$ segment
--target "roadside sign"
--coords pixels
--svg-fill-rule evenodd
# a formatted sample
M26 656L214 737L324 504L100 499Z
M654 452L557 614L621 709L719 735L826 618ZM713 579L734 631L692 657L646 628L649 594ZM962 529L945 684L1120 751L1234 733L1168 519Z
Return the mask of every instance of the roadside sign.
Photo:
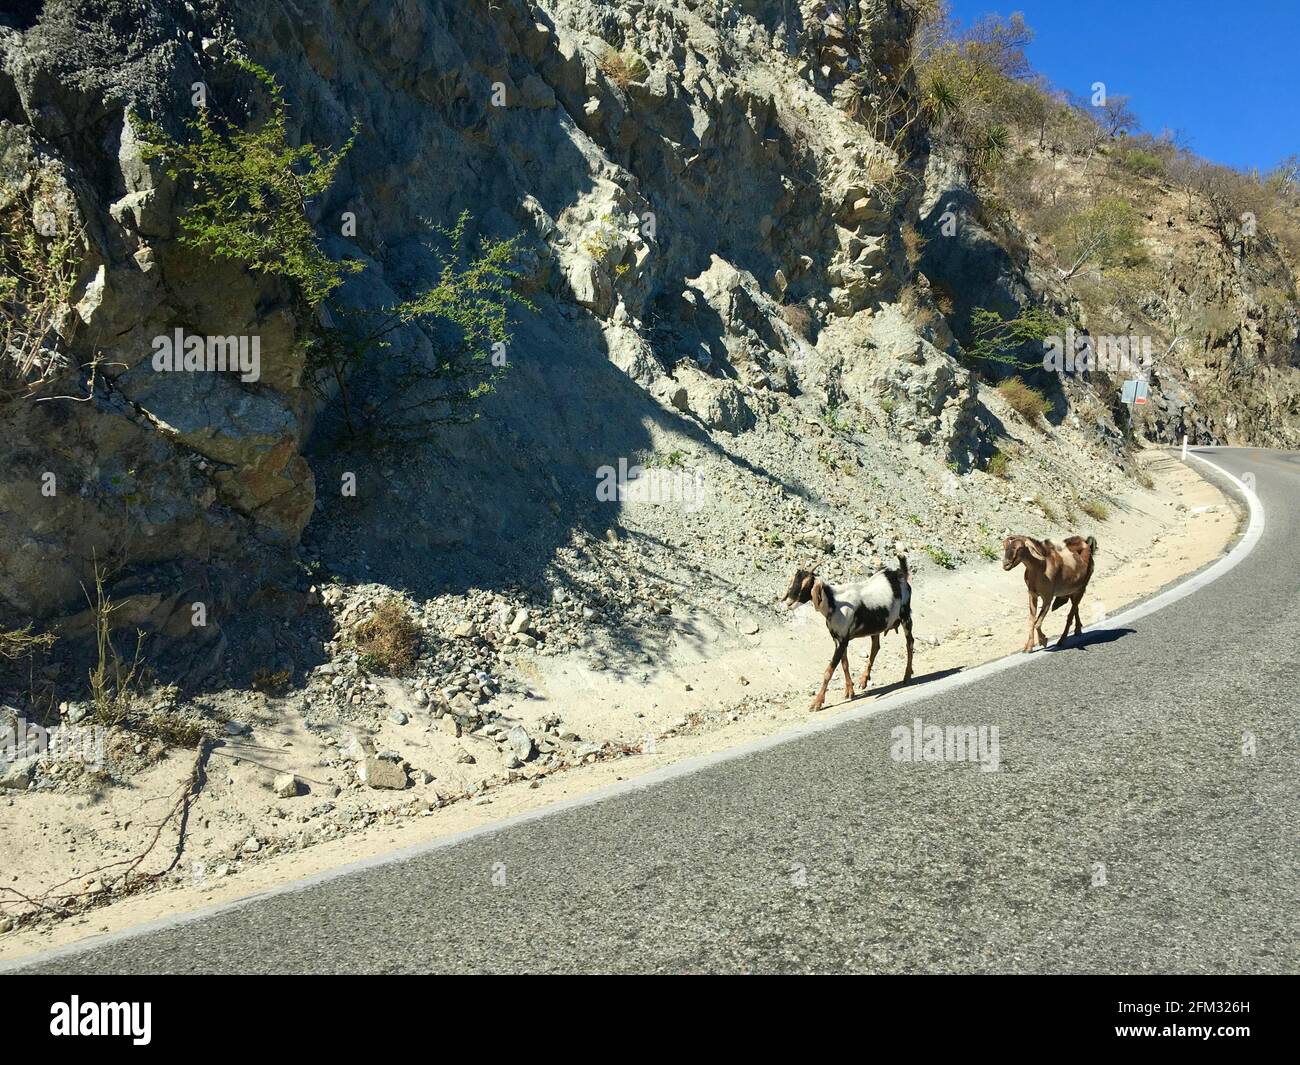
M1148 403L1149 385L1145 379L1129 379L1124 383L1122 391L1122 400L1127 404L1133 404L1142 405Z

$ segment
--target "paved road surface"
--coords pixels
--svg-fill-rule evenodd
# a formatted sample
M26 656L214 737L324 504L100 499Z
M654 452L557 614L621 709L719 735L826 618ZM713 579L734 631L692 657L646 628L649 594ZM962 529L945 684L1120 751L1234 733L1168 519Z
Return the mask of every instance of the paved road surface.
M1240 566L1195 594L1119 629L1104 630L1028 669L1009 669L960 688L629 793L201 919L36 965L43 972L294 972L653 971L1268 972L1300 970L1300 787L1297 775L1300 619L1300 455L1280 452L1205 450L1236 474L1253 473L1268 519L1262 540ZM890 759L891 728L919 717L929 724L998 726L1002 763L997 773L969 763L903 764ZM1245 732L1255 735L1255 754L1242 753Z

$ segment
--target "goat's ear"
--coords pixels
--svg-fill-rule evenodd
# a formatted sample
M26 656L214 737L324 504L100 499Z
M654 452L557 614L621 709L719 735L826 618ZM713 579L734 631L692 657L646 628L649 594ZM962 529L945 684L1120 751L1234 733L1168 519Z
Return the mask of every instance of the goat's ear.
M815 580L812 586L811 593L811 599L814 607L818 612L828 616L830 615L830 601L825 591L824 582L820 580Z
M1036 542L1027 538L1024 542L1024 546L1033 557L1040 561L1046 561L1046 556L1043 551Z

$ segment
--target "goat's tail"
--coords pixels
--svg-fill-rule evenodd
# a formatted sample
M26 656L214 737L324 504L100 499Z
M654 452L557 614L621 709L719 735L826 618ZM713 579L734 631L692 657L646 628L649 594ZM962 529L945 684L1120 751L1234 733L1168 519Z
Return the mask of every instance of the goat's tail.
M1097 551L1097 542L1096 537L1090 536L1086 538L1086 543L1091 553L1095 555Z
M899 573L905 578L909 578L909 570L906 556L902 554L898 554L896 557L899 565Z

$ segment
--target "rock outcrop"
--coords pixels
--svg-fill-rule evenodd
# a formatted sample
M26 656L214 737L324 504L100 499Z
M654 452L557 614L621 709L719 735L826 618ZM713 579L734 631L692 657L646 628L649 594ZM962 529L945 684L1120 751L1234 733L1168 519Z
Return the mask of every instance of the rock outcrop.
M308 562L420 593L539 580L560 545L618 522L593 492L596 470L653 453L670 434L761 484L813 499L840 497L838 451L799 427L851 416L854 448L885 447L947 475L981 467L1005 429L1006 410L981 392L956 343L976 306L1010 310L1053 295L1020 253L979 221L978 199L928 146L923 123L889 136L869 120L890 77L906 96L914 4L882 0L848 6L756 0L722 8L692 0L360 0L301 0L291 8L255 4L53 0L0 20L0 213L55 218L74 239L73 282L50 346L65 363L36 393L0 402L0 622L67 617L82 608L99 562L140 599L136 613L149 627L178 632L187 597L199 596L233 632L235 606L302 547ZM367 266L339 292L341 306L373 308L396 302L439 276L429 228L471 213L471 236L519 237L532 311L515 320L505 383L481 404L481 420L440 434L425 448L373 455L338 447L338 397L309 388L302 344L310 325L285 282L184 244L176 220L191 193L142 154L137 115L182 135L199 85L222 114L256 122L250 79L236 59L260 63L284 89L292 141L336 148L358 133L328 192L306 204L325 251ZM1227 294L1242 315L1200 365L1160 373L1155 433L1190 424L1203 437L1287 441L1297 400L1294 365L1263 349L1254 279L1239 277ZM155 337L184 334L258 340L262 374L159 372L151 361ZM1080 407L1100 453L1124 465L1117 412ZM390 363L379 353L355 381L357 406L374 405ZM1173 277L1163 305L1173 321L1210 282ZM816 453L822 472L796 477L779 467L789 447ZM434 339L412 326L390 336L392 344L431 359ZM908 262L904 222L930 236L919 262ZM971 219L954 239L933 234L950 208Z

